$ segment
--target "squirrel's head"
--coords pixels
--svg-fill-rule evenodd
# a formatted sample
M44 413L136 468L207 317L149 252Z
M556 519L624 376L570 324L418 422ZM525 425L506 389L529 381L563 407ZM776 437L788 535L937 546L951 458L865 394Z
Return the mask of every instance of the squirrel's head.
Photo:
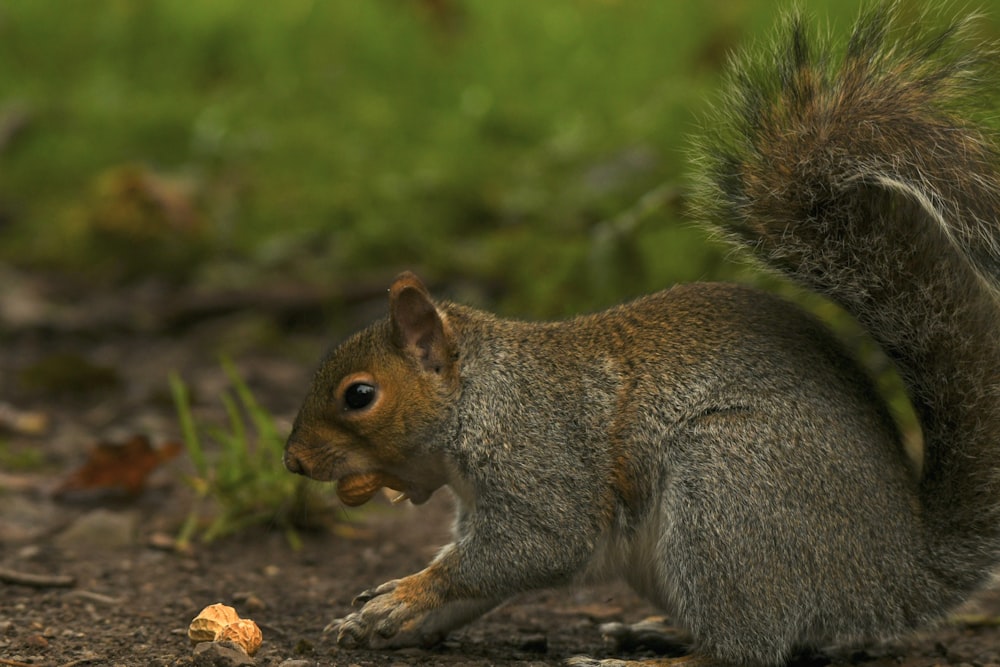
M284 461L288 470L326 481L365 478L383 480L367 493L351 493L350 504L362 504L383 484L402 492L415 503L423 502L448 479L442 458L434 449L434 439L447 430L445 424L459 386L457 351L454 336L446 316L438 309L421 281L410 272L399 275L389 290L389 317L355 334L328 354L318 369L286 445Z

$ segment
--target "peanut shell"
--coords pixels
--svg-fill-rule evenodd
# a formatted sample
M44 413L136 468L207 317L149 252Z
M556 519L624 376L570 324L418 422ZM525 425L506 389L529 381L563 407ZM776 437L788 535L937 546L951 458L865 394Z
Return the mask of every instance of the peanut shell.
M367 502L382 488L387 486L401 491L402 482L395 476L380 472L358 473L346 476L337 482L337 493L341 501L348 506L358 506Z
M250 619L239 619L225 626L220 633L217 639L219 641L232 641L244 649L249 656L253 656L259 648L262 642L262 635L261 631L255 622Z
M234 608L218 603L206 607L193 619L189 626L188 635L191 641L195 644L206 641L215 641L225 626L239 619L238 615Z

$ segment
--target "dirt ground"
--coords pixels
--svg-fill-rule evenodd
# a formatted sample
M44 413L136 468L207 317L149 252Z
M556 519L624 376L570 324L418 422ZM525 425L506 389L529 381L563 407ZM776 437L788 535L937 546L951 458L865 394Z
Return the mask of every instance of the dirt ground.
M361 510L342 510L339 529L303 534L303 547L293 551L281 531L263 528L181 552L164 547L163 536L174 535L190 501L181 457L158 470L139 499L77 498L58 503L51 495L59 479L81 461L88 447L98 439L119 441L133 433L145 433L156 443L178 436L174 413L166 393L166 372L176 369L193 388L205 413L225 381L217 359L219 350L229 350L259 400L286 422L293 416L315 362L326 343L322 318L302 318L286 309L277 315L264 307L220 309L203 299L199 310L164 320L150 314L164 312L164 292L143 284L85 299L68 285L0 269L0 406L45 416L46 427L29 432L0 425L0 438L6 457L34 454L41 464L0 470L0 581L4 572L64 578L33 585L0 582L0 666L34 665L185 666L194 664L185 628L202 606L224 601L260 625L265 640L255 662L268 667L299 659L298 665L555 665L575 654L609 657L616 654L601 638L598 625L611 621L634 622L656 612L620 584L524 594L430 649L377 652L338 650L321 631L330 620L348 613L352 597L372 585L417 571L447 540L451 507L445 492L418 508L378 502ZM988 592L953 621L893 645L806 656L795 661L803 665L1000 665L1000 589ZM73 356L111 372L107 385L67 391L28 386L25 372L53 355ZM380 309L379 300L358 299L346 321L363 320ZM638 658L652 654L640 646L625 655ZM263 325L281 315L281 327Z

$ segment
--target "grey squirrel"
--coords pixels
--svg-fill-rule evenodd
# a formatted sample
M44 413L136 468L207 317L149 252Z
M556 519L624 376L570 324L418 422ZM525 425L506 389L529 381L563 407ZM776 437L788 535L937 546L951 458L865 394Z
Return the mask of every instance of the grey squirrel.
M380 648L432 643L518 592L620 575L691 634L690 660L707 664L774 665L802 647L861 643L899 635L940 618L987 581L1000 556L1000 179L997 143L971 110L982 93L996 87L994 57L961 38L961 23L937 34L898 28L892 8L883 4L861 16L841 57L814 43L797 17L774 51L738 61L718 121L700 144L701 212L731 238L773 269L840 304L870 332L897 366L922 427L925 450L920 473L903 452L901 434L873 383L822 324L793 304L746 286L706 283L675 287L608 310L560 322L515 322L458 304L433 300L416 275L403 273L389 289L389 315L335 347L322 362L288 439L286 468L319 480L338 480L343 501L360 505L386 485L419 504L444 485L458 500L453 539L424 570L360 594L360 609L335 623L340 646Z

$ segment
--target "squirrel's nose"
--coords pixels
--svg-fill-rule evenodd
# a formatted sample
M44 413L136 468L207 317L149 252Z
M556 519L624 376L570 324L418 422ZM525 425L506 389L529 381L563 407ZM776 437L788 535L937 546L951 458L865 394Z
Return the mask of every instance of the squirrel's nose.
M293 473L300 474L305 474L304 468L301 462L297 457L286 451L283 457L283 463L287 470Z

